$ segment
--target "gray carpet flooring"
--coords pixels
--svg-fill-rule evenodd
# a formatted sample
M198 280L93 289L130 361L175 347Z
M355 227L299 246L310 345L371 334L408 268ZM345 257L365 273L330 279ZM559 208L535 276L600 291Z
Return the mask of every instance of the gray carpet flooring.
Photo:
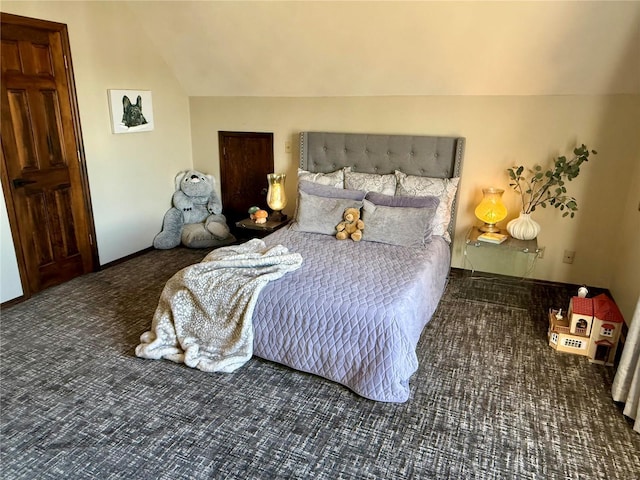
M402 405L371 402L332 382L256 358L233 374L209 374L166 361L140 360L133 355L140 334L148 329L162 286L177 269L200 260L208 252L178 248L170 251L154 251L48 290L2 311L0 346L1 412L0 472L3 479L505 479L635 479L640 477L640 439L609 395L614 369L590 364L585 358L553 352L546 342L546 312L549 307L566 305L575 287L494 276L469 276L467 272L453 270L446 292L418 345L419 371L411 378L412 398Z

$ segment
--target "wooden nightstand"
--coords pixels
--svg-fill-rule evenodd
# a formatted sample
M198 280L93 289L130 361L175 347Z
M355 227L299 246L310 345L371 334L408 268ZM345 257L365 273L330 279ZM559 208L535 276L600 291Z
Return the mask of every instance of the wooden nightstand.
M290 221L290 219L280 220L276 220L268 219L266 223L258 224L249 218L246 218L235 223L238 235L243 238L261 238L287 225Z

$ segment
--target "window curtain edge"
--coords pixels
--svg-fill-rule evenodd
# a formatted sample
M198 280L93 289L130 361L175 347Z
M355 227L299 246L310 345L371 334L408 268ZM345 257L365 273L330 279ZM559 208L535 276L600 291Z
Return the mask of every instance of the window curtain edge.
M640 434L640 297L637 303L632 321L630 325L621 357L612 386L612 396L614 401L619 402L623 402L625 406L623 411L624 415L635 420L634 430Z

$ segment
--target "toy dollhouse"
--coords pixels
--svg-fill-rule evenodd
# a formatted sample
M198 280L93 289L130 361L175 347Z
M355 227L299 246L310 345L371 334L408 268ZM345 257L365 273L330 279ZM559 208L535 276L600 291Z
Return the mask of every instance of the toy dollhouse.
M571 298L567 314L563 315L561 310L549 310L549 328L548 333L549 345L557 351L586 356L590 362L607 365L613 365L623 323L623 318L615 302L603 293L593 298L585 298L576 296Z

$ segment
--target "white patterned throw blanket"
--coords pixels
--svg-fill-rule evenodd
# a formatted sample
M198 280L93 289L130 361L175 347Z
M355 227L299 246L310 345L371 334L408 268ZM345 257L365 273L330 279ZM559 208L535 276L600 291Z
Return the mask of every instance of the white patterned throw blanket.
M153 318L151 330L141 335L141 344L136 347L136 356L151 359L167 359L209 372L232 372L249 360L253 353L253 332L252 317L257 299L265 285L302 266L302 256L297 253L290 253L286 247L279 245L268 247L261 239L253 239L243 244L219 248L208 254L201 262L182 269L166 283Z

